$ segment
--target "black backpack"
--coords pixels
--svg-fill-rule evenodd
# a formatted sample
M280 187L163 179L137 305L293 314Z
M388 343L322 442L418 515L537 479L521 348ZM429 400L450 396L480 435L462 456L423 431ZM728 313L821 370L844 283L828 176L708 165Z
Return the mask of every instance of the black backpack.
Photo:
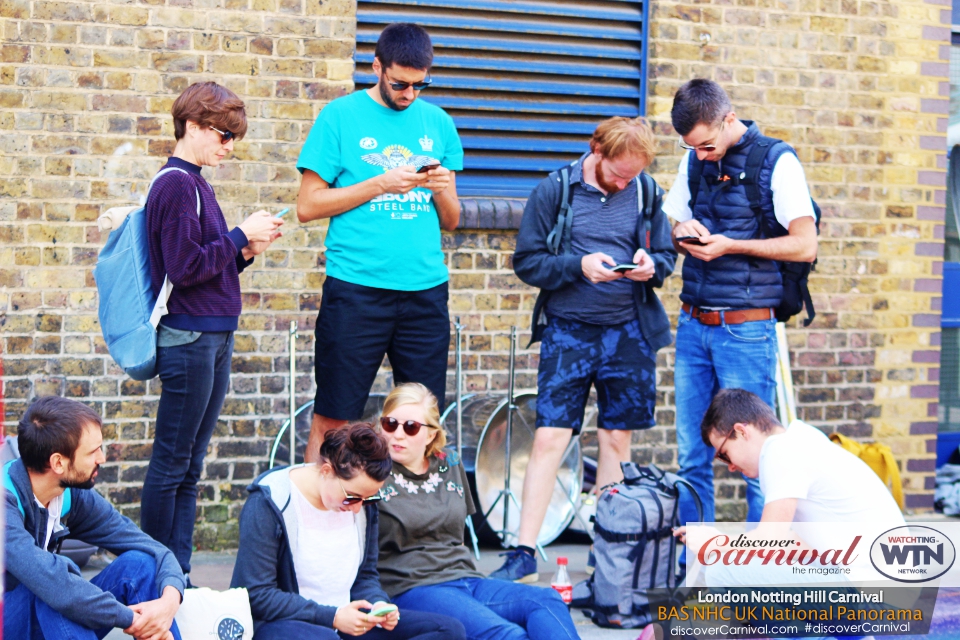
M555 255L560 255L562 247L569 251L572 232L572 224L573 212L571 207L573 192L573 185L569 182L572 164L559 168L557 179L561 182L560 201L558 205L558 214L557 221L553 229L548 235L546 241L549 250ZM638 199L642 197L642 202L637 205L642 207L645 224L645 232L644 237L640 239L641 248L648 250L650 246L651 222L654 212L654 203L658 189L655 181L643 171L637 178L639 193Z
M805 328L815 319L816 313L808 286L808 275L816 266L816 259L813 263L777 261L782 276L783 294L780 304L775 311L776 321L785 322L802 311L806 304L807 318L802 321ZM759 183L759 174L765 159L772 149L785 143L781 140L761 135L757 139L747 157L745 169L739 176L731 176L730 181L733 186L744 185L752 210L756 216L762 239L766 236L761 201L761 191ZM689 207L693 211L698 197L704 163L692 153L689 169L688 184L691 197ZM811 202L815 217L815 223L818 235L821 218L821 209L811 197Z

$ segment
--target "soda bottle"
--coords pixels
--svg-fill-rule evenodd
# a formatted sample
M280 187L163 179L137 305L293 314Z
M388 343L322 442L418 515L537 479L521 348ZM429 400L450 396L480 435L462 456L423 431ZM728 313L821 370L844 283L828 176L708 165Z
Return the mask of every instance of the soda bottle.
M557 557L557 563L558 567L556 573L551 581L551 587L559 593L564 603L569 606L572 601L572 591L573 587L567 570L568 560L566 557Z

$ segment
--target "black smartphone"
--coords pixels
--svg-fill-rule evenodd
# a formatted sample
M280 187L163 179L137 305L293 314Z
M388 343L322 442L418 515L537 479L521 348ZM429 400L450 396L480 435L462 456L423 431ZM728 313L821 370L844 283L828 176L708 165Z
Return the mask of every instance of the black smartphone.
M432 164L428 165L425 165L421 167L417 170L417 173L425 173L430 170L433 169L437 168L441 165L439 164Z
M677 242L703 246L704 244L698 236L682 236L677 238Z
M618 273L624 273L628 271L632 271L639 266L635 264L618 264L610 269Z

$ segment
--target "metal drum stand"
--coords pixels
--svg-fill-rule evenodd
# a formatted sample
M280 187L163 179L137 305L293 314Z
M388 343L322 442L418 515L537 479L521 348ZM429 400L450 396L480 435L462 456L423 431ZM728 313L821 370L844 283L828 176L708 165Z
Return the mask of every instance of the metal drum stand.
M458 460L462 469L464 464L462 449L463 432L462 428L463 424L462 406L463 402L463 384L462 351L461 339L463 326L460 322L460 317L456 315L454 323L456 343L455 351L456 367L455 381L456 389L456 433L457 441L456 448ZM466 519L466 525L469 532L476 560L480 560L479 544L472 518L468 515ZM467 474L464 472L464 480Z
M504 486L484 515L484 519L487 519L498 503L502 501L503 515L501 529L495 532L499 537L504 548L508 548L511 532L509 526L509 514L511 501L519 513L523 509L511 488L511 451L514 414L517 408L515 404L515 366L517 339L517 328L511 326L508 372L508 385L506 427L505 426L504 459L505 470L504 477ZM536 547L544 561L549 560L542 546L537 542Z

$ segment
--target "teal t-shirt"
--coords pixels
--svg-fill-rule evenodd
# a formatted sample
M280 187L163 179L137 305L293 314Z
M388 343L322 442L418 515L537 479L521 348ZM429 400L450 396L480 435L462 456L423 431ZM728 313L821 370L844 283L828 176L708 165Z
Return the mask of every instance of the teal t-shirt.
M297 162L298 170L312 170L334 188L347 187L382 174L392 168L408 165L418 168L438 161L450 171L462 171L463 149L452 119L440 108L418 99L402 112L379 105L364 89L333 101L323 108L310 132ZM326 241L326 266L328 275L351 283L378 288L406 291L424 290L445 283L449 277L441 247L441 230L432 192L425 188L417 188L406 194L384 194L354 209L331 218Z

